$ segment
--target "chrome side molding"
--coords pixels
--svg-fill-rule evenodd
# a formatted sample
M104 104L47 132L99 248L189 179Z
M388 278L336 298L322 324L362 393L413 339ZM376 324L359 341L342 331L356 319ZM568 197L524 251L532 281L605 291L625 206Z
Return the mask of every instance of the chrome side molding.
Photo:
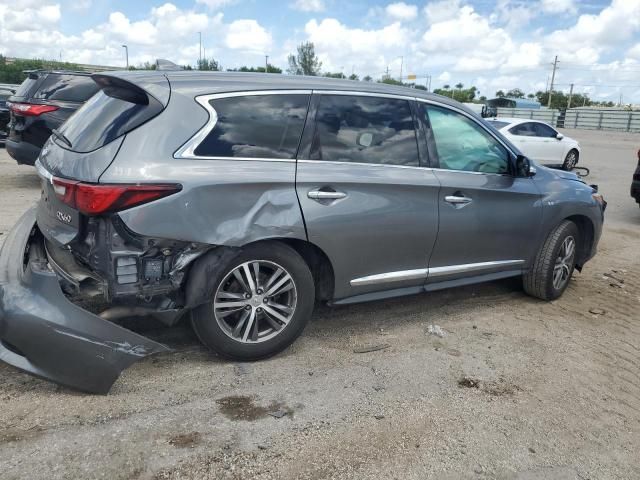
M398 271L371 275L350 280L350 286L362 286L388 283L402 281L424 279L458 274L467 273L505 267L523 265L526 260L519 259L517 260L507 260L483 262L428 268Z

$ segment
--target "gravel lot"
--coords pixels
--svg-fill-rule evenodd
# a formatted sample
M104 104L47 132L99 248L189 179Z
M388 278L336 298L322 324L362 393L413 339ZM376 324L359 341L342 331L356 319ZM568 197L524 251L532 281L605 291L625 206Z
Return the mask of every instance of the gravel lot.
M57 479L86 478L125 479L339 478L458 479L583 479L640 478L640 234L640 209L628 195L640 135L566 130L583 144L582 164L591 168L589 183L598 183L610 205L599 253L573 281L562 298L549 304L525 296L518 281L511 280L374 303L332 309L319 307L308 329L292 348L275 358L254 364L237 364L219 360L200 347L186 326L169 329L137 324L136 329L175 348L174 353L146 359L125 372L107 396L89 396L62 388L0 365L0 477L7 479ZM18 167L2 148L0 152L0 238L39 195L38 179L31 167ZM429 333L429 325L441 326L444 337ZM388 346L368 353L353 352L369 346Z

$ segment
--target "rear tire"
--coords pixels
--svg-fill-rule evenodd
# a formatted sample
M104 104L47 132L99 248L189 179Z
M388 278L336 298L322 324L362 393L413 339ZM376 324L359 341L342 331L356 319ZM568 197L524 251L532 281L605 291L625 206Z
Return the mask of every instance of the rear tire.
M575 265L577 249L580 240L578 227L573 222L565 220L551 232L537 254L533 264L528 272L523 275L523 284L525 292L530 295L547 301L554 300L560 297L567 287L573 273Z
M257 360L275 355L289 346L303 331L311 316L315 300L315 289L312 275L306 263L295 250L279 242L265 242L246 247L216 275L211 301L192 310L192 327L202 343L222 357L243 361Z
M579 154L577 150L571 149L567 154L563 163L562 168L564 170L569 171L573 170L578 163L579 158Z

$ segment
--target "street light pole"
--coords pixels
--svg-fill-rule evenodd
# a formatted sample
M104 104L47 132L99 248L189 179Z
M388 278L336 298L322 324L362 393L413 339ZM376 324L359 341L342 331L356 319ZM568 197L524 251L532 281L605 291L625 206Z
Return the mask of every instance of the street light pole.
M130 68L129 67L128 54L128 46L124 44L121 46L125 49L126 61L126 69Z
M403 56L398 57L401 59L400 70L400 82L402 82L403 63Z
M201 32L198 32L199 36L199 69L201 68L202 62L202 36Z
M268 73L268 60L269 56L267 55L265 55L265 73Z

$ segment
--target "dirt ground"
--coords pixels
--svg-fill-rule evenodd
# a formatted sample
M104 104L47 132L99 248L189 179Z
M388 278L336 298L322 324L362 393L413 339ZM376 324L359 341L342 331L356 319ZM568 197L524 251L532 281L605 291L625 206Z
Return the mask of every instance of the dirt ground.
M609 203L605 228L598 255L573 280L563 298L549 304L525 296L518 281L511 280L392 300L338 308L318 307L309 327L293 347L275 358L250 365L219 360L200 347L187 327L159 328L140 325L139 329L176 349L173 353L146 359L124 372L108 396L91 396L71 391L0 365L0 476L5 479L236 479L298 478L409 479L640 479L640 209L628 195L640 135L566 130L566 134L580 140L584 151L580 163L592 169L588 182L598 184ZM5 234L16 219L38 197L38 181L32 168L18 166L0 149L0 233ZM428 332L430 324L442 327L443 337Z

